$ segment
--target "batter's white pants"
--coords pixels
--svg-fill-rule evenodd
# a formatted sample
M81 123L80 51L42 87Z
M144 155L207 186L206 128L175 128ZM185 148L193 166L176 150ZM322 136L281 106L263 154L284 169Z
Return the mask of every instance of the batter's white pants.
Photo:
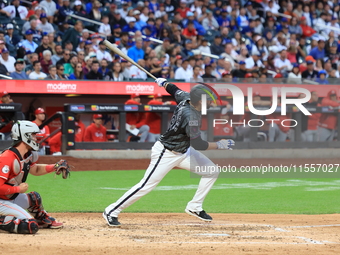
M5 222L12 220L14 216L15 217L19 219L31 219L33 218L31 214L29 214L26 210L29 206L28 196L24 193L20 193L14 200L4 200L0 199L0 216L8 216L5 218Z
M155 188L168 172L176 166L180 168L185 169L198 174L202 176L199 183L198 188L192 200L187 205L186 209L191 211L198 212L203 210L202 205L205 198L215 182L219 174L219 171L209 171L195 172L195 166L215 166L215 164L203 154L190 147L186 153L178 153L165 149L161 142L157 141L152 148L150 165L148 167L142 180L128 191L119 199L114 203L108 206L105 210L106 214L116 218L122 210L128 207Z

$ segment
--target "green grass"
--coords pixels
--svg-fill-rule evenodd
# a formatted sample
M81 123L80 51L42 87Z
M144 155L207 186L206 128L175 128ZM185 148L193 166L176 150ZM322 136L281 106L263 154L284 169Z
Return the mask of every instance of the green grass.
M301 179L297 180L285 179L237 179L219 178L213 186L217 189L212 189L206 198L203 209L213 213L256 213L313 214L340 213L340 181L336 179ZM114 188L123 188L128 189L140 181L145 171L98 171L72 172L70 179L65 180L58 176L54 178L53 174L38 177L30 175L27 180L30 186L29 191L36 191L41 194L45 209L51 212L102 212L106 206L116 201L127 190L119 190L101 189L101 187ZM187 203L193 196L196 190L195 188L187 189L189 185L197 185L200 179L191 177L189 172L184 170L172 170L161 182L157 188L125 210L125 212L183 212ZM185 186L176 190L158 190L165 186Z

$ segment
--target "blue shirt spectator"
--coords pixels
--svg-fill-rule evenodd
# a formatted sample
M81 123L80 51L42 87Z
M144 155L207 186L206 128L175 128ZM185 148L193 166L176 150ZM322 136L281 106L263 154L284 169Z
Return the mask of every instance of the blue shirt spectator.
M142 46L143 44L142 39L137 39L136 41L136 45L132 47L128 50L128 54L127 55L136 62L138 62L139 59L143 59L145 54L143 48L142 50Z
M17 59L15 63L14 62L15 71L10 74L10 78L11 77L14 79L29 79L28 75L23 71L24 67L24 59Z
M325 54L325 41L323 39L319 39L318 44L319 45L315 47L310 51L309 55L313 57L316 60L320 59L324 59L326 55Z
M21 46L24 47L26 51L29 50L32 52L36 52L35 51L38 46L38 44L33 41L33 34L34 34L33 30L29 29L30 30L27 30L25 34L26 38L26 40L22 41Z
M136 20L134 17L126 17L126 19L128 23L128 24L123 27L122 32L134 32L134 34L137 30L136 26L135 28Z

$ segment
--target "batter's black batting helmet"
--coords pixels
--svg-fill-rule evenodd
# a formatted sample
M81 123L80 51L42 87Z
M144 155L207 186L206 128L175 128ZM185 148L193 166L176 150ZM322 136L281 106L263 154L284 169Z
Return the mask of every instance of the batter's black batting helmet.
M190 92L190 99L193 104L195 104L199 102L202 98L203 93L204 94L207 95L207 100L210 101L216 101L217 97L217 95L208 87L202 84L198 84L193 87L192 88Z

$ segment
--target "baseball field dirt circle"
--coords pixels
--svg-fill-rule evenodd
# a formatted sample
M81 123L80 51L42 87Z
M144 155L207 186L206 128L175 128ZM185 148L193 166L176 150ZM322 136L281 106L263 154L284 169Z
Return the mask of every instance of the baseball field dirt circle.
M54 254L149 254L255 254L339 254L340 248L340 215L295 215L227 214L211 214L214 218L213 222L207 223L186 214L127 213L121 213L120 220L122 224L122 228L114 228L107 226L100 213L54 213L53 215L60 221L64 223L64 228L56 230L48 229L40 229L36 235L25 235L9 234L4 232L0 232L1 254L23 254L27 255Z

